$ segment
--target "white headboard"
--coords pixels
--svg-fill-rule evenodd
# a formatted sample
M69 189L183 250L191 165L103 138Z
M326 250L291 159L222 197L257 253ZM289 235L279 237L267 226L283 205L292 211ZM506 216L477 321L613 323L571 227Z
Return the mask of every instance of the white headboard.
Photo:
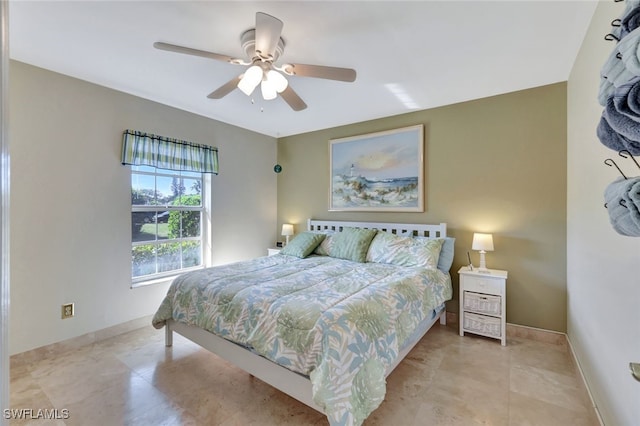
M419 236L433 238L439 238L446 237L446 223L434 224L415 224L393 223L371 222L331 221L308 219L307 224L307 230L312 231L321 231L326 230L341 231L343 227L349 227L375 229L392 233L397 235L414 236Z

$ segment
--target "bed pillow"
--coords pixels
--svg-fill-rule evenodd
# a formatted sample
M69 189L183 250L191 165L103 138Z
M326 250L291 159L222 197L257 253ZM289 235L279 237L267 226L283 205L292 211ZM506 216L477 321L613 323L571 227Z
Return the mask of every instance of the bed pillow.
M444 237L443 240L444 240L438 261L438 269L444 272L449 272L452 266L454 255L454 248L455 238L449 237ZM417 239L427 240L427 237L414 237Z
M454 257L454 248L455 238L449 237L445 237L442 247L439 258L437 268L444 272L449 272L452 266L453 261Z
M280 254L304 258L311 254L314 250L325 238L324 234L309 232L303 232L296 235L280 252Z
M332 230L320 231L316 232L322 234L326 236L325 237L318 246L314 250L313 254L324 256L331 256L330 252L331 253L334 241L333 236L335 235L335 231Z
M370 262L383 263L411 267L422 267L432 269L437 269L438 262L444 239L419 239L409 236L399 236L386 232L379 232L373 240L369 248L366 259Z
M353 228L345 227L342 231L333 235L333 243L329 254L331 257L349 260L362 263L366 262L366 257L370 243L378 231L374 229Z

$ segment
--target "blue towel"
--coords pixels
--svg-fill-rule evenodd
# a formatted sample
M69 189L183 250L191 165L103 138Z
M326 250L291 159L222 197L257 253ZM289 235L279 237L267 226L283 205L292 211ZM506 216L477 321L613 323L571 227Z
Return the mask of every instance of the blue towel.
M632 99L639 94L640 78L636 78L615 90L613 95L608 100L597 128L597 135L602 143L606 146L617 151L625 149L629 151L632 155L640 155L640 115L637 111L638 107L638 99Z
M623 60L617 57L617 54L621 52L618 47L620 45L616 45L601 70L601 81L599 89L598 100L601 106L606 106L607 100L613 93L616 88L626 83L638 75L631 71ZM630 53L631 47L627 47Z
M614 94L608 99L604 112L607 121L613 130L634 141L640 142L640 115L628 107L624 113L618 110L617 105L628 105L627 100L631 101L631 104L637 104L637 100L629 99L631 93L637 95L640 79L636 78L621 86L615 89Z
M625 37L636 29L640 27L640 2L636 0L632 1L627 1L627 5L625 11L622 16L621 20L620 33L621 38Z
M636 76L640 76L640 28L638 28L622 39L617 45L615 50L619 51L622 57L622 61L628 71L632 73Z
M629 15L632 10L640 5L640 0L627 0L624 12L620 16L620 21L625 17ZM619 41L623 36L627 34L628 30L625 30L625 34L622 34L622 25L612 27L611 35L612 34L618 38Z
M634 222L628 208L620 203L623 198L629 191L633 184L640 181L640 178L628 179L620 177L606 187L604 195L610 222L615 231L622 235L640 237L640 226Z
M623 194L623 198L629 211L629 214L632 220L639 229L640 227L640 177L635 177L637 178L632 178L633 182L630 186L627 192Z
M597 127L597 135L603 145L616 151L628 150L633 156L640 155L640 142L633 141L621 135L611 128L605 117L604 111Z
M613 105L616 111L638 123L637 126L640 126L640 76L634 78L626 84L621 86L614 92L613 99Z

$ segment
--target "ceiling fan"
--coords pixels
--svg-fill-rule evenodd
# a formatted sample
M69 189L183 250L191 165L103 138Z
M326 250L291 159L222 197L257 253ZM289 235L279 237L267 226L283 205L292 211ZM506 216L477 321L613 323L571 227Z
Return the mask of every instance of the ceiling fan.
M227 95L237 87L249 97L260 84L262 96L266 100L276 99L278 93L294 111L304 110L308 106L289 85L287 79L281 73L291 76L311 77L348 82L353 82L356 78L356 71L352 69L324 66L286 63L280 66L274 64L283 53L285 44L281 36L283 22L276 18L265 13L256 12L256 28L248 30L241 35L241 44L249 60L245 60L211 52L160 42L153 43L155 48L168 51L214 59L237 65L249 66L243 73L224 84L206 97L213 99L219 99Z

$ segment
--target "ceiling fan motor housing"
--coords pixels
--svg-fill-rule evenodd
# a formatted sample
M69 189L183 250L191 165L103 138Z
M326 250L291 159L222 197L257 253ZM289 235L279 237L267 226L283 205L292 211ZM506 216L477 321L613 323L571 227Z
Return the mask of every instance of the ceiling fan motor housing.
M249 58L253 61L258 58L265 60L270 60L271 62L275 62L281 56L284 51L285 44L284 40L280 37L277 45L274 51L272 60L265 57L260 57L257 53L255 47L255 29L251 29L244 32L241 36L241 44L244 51L248 58Z

